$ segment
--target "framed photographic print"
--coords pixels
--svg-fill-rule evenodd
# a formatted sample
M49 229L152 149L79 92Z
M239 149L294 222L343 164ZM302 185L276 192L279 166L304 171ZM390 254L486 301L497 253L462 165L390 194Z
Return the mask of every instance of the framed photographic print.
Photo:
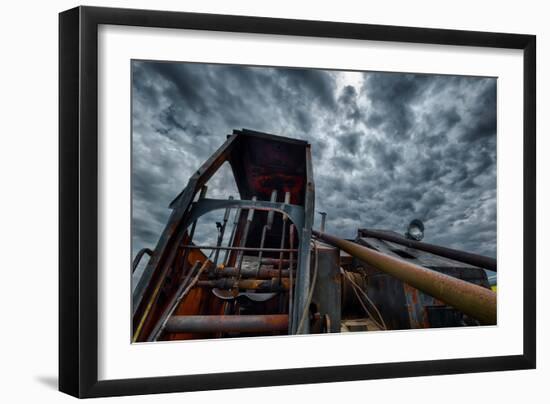
M78 397L94 397L535 368L535 77L536 39L530 35L494 33L174 12L80 7L60 13L60 361L59 390Z

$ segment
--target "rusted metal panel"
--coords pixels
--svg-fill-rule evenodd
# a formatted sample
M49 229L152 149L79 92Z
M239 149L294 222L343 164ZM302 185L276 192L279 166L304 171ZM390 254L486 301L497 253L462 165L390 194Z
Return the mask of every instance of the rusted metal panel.
M353 257L344 251L340 251L340 266L346 270L349 270L351 266L353 263Z
M401 329L407 329L411 328L409 315L407 309L407 299L404 292L404 283L398 279L384 273L377 272L375 273L370 273L366 278L367 283L366 287L366 291L378 308L388 328L396 330Z
M237 147L236 152L231 155L229 159L242 199L250 199L255 195L260 200L269 200L273 190L277 190L279 196L284 195L286 191L291 193L291 204L303 205L305 200L306 170L306 162L304 158L304 151L307 145L306 141L278 136L243 129L232 131L242 140Z
M317 265L317 276L312 299L312 305L314 305L314 311L320 313L321 317L328 316L330 325L329 332L339 332L341 325L342 301L342 279L339 269L339 250L332 246L327 245L323 243L315 242L316 251L312 250L312 261L311 266ZM317 256L318 262L315 262Z
M239 141L228 159L232 169L241 199L250 200L255 195L259 201L270 201L273 190L277 191L278 200L282 202L286 192L290 192L290 204L304 206L306 197L307 169L305 154L308 145L306 141L279 136L243 129L233 131L234 136L238 136ZM259 247L263 226L267 221L268 212L258 212L258 219L251 224L246 247ZM275 248L280 246L280 238L283 222L279 215L273 222L271 231L266 234L264 242L264 247ZM265 257L276 257L268 255L264 254ZM285 245L288 249L288 240Z
M425 303L422 298L422 294L419 290L408 285L403 283L404 295L405 295L408 315L409 316L410 328L416 329L417 328L429 328L430 325L427 312L425 308Z

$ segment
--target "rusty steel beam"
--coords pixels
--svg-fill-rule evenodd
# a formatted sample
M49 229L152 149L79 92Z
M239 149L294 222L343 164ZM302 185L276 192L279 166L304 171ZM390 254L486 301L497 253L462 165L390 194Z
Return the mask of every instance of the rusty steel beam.
M391 257L364 246L324 233L312 231L316 237L343 250L349 254L400 280L421 291L438 299L487 325L496 325L497 316L496 293L491 290L408 262L404 260Z
M275 315L205 315L183 316L172 316L168 321L166 325L165 331L173 333L199 333L222 332L260 332L287 331L288 325L288 315L284 314L277 314Z
M363 236L376 238L389 241L409 247L428 252L451 259L493 271L497 272L497 266L496 259L476 254L466 252L445 247L418 241L413 240L397 235L379 231L364 229L359 229L359 234Z

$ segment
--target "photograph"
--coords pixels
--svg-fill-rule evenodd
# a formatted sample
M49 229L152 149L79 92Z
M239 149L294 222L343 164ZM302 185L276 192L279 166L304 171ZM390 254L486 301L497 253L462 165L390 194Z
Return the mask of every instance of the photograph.
M404 331L421 333L422 329L497 326L497 77L379 71L352 71L305 67L261 66L133 59L131 63L131 262L128 269L132 290L129 340L133 343L249 337L276 337L309 334Z

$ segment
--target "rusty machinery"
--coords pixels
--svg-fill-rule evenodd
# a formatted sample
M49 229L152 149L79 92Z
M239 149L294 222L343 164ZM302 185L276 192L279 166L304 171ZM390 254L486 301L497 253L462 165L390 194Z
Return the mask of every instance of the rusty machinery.
M299 322L307 310L306 301L309 291L311 232L314 208L314 188L310 146L307 142L242 129L229 135L226 141L201 167L190 179L186 187L171 204L172 213L154 251L133 290L133 340L138 342L171 339L224 336L233 336L242 327L240 334L253 335L264 333L309 333L309 321ZM241 199L211 199L207 197L207 182L226 161L230 164ZM195 245L193 239L199 217L216 210L224 211L216 243L211 245ZM232 225L229 242L223 245L226 227ZM256 265L250 269L249 258L256 258ZM135 268L144 253L136 256Z
M133 272L145 254L151 257L133 288L133 342L164 340L332 332L357 329L388 329L438 326L434 316L426 318L427 306L449 308L483 324L494 324L496 320L496 297L483 280L472 282L471 274L486 273L478 267L496 270L496 264L486 258L393 236L387 232L360 231L356 241L343 240L324 233L325 213L319 212L323 217L322 232L312 232L315 194L310 146L307 142L243 129L235 131L190 179L186 187L171 204L172 212L155 249L144 249L137 254L133 264ZM385 243L397 243L435 257L461 263L461 271L449 274L412 263L408 257L378 250L372 244L372 239ZM226 161L231 167L241 199L208 199L208 181ZM196 244L194 238L199 218L212 211L223 211L223 219L217 224L216 243ZM424 301L420 303L406 300L412 296ZM396 300L405 304L392 307L391 303ZM447 319L449 326L458 324Z

